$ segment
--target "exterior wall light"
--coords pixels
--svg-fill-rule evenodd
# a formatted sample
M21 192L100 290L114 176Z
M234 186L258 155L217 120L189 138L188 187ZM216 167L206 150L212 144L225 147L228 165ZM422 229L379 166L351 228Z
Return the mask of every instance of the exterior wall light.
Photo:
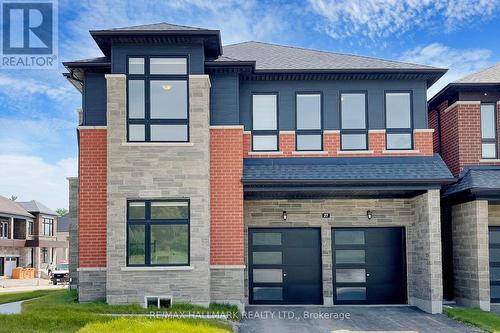
M373 214L371 210L367 210L366 215L369 220L371 220L373 216Z
M287 212L285 211L282 212L282 217L283 221L286 221L288 216L287 217Z

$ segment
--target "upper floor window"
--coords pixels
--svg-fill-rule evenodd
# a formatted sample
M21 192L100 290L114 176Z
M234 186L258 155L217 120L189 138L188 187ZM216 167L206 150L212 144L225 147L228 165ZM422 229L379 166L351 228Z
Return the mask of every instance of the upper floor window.
M188 62L187 57L128 57L128 112L127 116L128 132L128 141L133 142L189 142L188 84Z
M43 218L42 221L42 225L43 235L46 236L53 236L53 232L54 220L50 218Z
M252 151L278 151L278 134L279 136L278 127L278 93L254 93L252 96Z
M9 236L9 222L5 221L0 221L0 238L8 238Z
M412 136L413 132L412 127L412 95L410 91L396 92L385 92L385 106L386 128L386 148L389 150L408 150L413 148L413 141Z
M340 101L341 117L341 150L365 150L368 148L367 131L367 92L341 92L340 96L341 102Z
M322 97L320 93L296 93L296 151L310 151L321 150L323 149L322 116Z
M497 152L497 120L495 104L488 104L484 103L486 104L481 104L481 135L482 157L486 159L490 158L492 159L496 159L498 155Z
M189 200L149 200L147 201L128 201L128 208L127 221L128 226L127 237L127 264L131 266L158 266L181 265L189 265Z
M32 236L34 233L34 222L32 221L28 221L28 236Z

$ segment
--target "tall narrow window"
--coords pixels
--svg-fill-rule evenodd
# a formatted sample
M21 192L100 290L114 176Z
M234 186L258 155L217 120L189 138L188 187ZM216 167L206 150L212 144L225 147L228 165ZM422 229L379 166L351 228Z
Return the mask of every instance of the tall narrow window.
M187 57L129 57L128 62L128 142L189 142L188 88L188 66Z
M341 150L365 150L368 148L367 131L367 92L342 92L340 96L341 100L340 104L341 112Z
M32 236L34 233L34 222L32 221L28 221L28 236Z
M42 225L43 235L46 236L53 236L53 228L54 220L50 218L43 218L42 221Z
M7 221L0 221L0 238L8 238L9 236L9 222Z
M481 104L481 136L482 154L482 158L489 159L496 159L498 155L497 152L497 120L495 104Z
M298 93L296 96L296 151L310 151L321 150L323 149L322 116L322 96L318 93Z
M153 201L128 201L127 264L130 266L178 266L189 265L189 201L185 200L157 200Z
M278 95L274 93L260 93L252 95L252 143L253 151L278 151Z
M412 97L411 92L406 91L404 92L385 92L386 136L386 148L389 150L407 150L412 149L413 145L412 132L413 134L412 125Z
M48 263L49 261L49 255L48 248L44 247L42 248L41 249L41 255L42 263Z

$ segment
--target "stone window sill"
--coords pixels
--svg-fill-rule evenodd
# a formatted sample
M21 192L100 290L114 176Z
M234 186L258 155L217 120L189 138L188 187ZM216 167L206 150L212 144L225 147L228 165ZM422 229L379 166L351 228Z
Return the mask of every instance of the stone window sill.
M248 152L248 155L283 155L283 152L281 151L261 151L263 152L257 151L251 151L253 152Z
M372 154L375 152L372 150L346 150L342 151L338 151L337 154L341 155L358 154Z
M302 155L300 154L309 155L327 155L328 153L328 151L292 151L292 154L295 155Z
M383 153L385 154L400 153L420 153L420 151L418 150L383 150L382 154Z
M182 143L184 142L177 143L171 142L122 142L122 146L129 146L134 147L132 146L147 147L187 147L194 146L194 143L190 142Z
M500 161L500 159L480 159L479 162L484 163L499 163Z
M121 271L130 272L149 271L190 271L194 269L194 267L192 266L144 266L142 267L121 267Z

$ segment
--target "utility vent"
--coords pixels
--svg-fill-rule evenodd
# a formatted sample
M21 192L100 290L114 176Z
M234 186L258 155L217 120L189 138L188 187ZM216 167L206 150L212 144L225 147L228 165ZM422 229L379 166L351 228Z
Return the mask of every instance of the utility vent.
M145 302L144 304L146 308L152 307L157 308L168 308L171 306L172 302L172 296L145 296Z

